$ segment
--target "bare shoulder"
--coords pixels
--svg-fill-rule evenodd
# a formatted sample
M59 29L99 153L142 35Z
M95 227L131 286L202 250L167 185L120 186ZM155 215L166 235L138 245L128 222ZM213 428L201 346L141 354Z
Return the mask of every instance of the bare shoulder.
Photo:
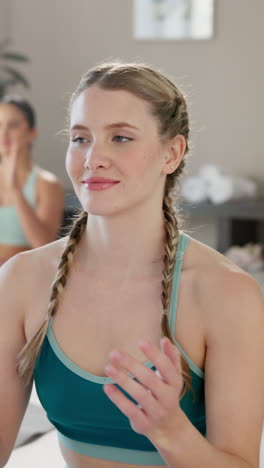
M49 171L39 167L40 166L35 166L35 169L37 173L38 177L38 182L43 186L47 186L52 187L50 186L59 187L62 189L62 184L59 179L56 175Z
M263 297L258 283L248 274L239 268L224 256L203 244L192 239L186 253L186 268L192 272L194 286L196 293L196 304L201 317L206 345L205 356L205 373L206 425L207 439L220 450L236 455L242 460L246 461L248 466L258 466L260 438L262 430L264 401L263 396L264 380L263 365L264 343L264 308Z
M264 305L263 296L259 285L252 276L240 268L224 256L215 250L192 238L188 250L186 266L193 271L193 282L195 293L195 297L206 326L219 326L221 322L225 325L240 322L244 323L253 317L263 320L264 314Z
M23 252L16 255L6 262L0 269L0 284L5 283L6 287L11 290L15 288L17 300L28 299L34 295L35 287L37 288L37 291L41 291L42 287L49 284L57 270L61 256L66 244L67 238L65 237L35 249Z
M15 256L14 261L21 265L22 271L27 271L28 277L34 276L38 273L50 271L53 273L54 268L57 269L61 256L66 244L68 237L64 237L49 243L37 248L30 250L22 252Z
M54 280L62 254L67 242L66 237L38 248L20 253L8 260L0 269L0 309L4 309L15 312L16 317L23 323L25 334L27 338L36 331L43 321L46 315L51 292L52 284Z

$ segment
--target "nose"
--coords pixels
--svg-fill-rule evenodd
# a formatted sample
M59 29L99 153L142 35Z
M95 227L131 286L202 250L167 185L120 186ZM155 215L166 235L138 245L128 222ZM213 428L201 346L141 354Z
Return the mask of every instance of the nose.
M100 148L98 144L95 144L89 148L86 153L85 158L84 167L93 171L100 168L109 168L111 164L110 158L105 155L105 152L101 146Z

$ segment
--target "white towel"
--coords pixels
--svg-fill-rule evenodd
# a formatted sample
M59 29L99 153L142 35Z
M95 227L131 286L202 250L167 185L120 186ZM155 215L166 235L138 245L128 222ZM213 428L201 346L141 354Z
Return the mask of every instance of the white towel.
M264 267L264 261L262 252L263 250L263 244L257 244L249 243L243 246L232 246L225 252L225 256L226 256L232 261L240 267L244 269L249 272L254 272L263 271Z
M240 177L231 176L223 175L218 175L215 179L208 182L207 189L207 194L210 201L215 204L223 203L229 200L235 199L252 198L256 195L257 190L256 183L252 180Z
M201 166L198 172L198 177L205 181L205 182L209 183L217 178L221 175L221 171L219 167L213 164L205 164Z
M183 181L182 188L182 196L188 201L197 203L208 200L215 204L223 203L229 200L235 199L252 198L256 196L257 192L257 182L247 177L224 174L221 168L213 164L205 164L200 167L197 176L188 177Z
M190 202L199 203L205 201L207 198L207 189L206 182L204 181L200 178L196 176L192 176L194 177L189 177L184 180L182 184L181 191L182 194L186 201Z

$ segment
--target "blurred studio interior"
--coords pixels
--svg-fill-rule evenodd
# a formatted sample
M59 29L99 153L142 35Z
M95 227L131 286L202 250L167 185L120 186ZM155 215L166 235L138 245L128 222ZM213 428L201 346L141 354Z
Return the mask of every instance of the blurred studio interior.
M80 208L65 169L65 157L68 139L63 133L70 97L80 78L88 69L102 61L118 60L151 64L173 78L186 97L191 119L191 148L185 175L179 190L179 204L184 215L184 228L191 236L216 249L252 275L264 290L264 184L263 139L264 69L263 54L264 32L263 27L264 1L257 0L150 0L0 0L0 97L9 94L22 95L33 104L37 117L38 135L32 149L34 163L57 177L63 189L63 208L58 236L63 236L73 214ZM55 432L41 412L37 395L32 391L30 414L19 435L15 449L7 465L8 468L64 466L57 444Z

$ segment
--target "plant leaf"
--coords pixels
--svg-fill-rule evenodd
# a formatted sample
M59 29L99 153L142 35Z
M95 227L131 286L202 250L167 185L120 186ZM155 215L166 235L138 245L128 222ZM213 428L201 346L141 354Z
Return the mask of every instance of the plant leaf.
M13 85L14 81L22 84L27 88L31 87L28 81L23 74L19 72L11 67L7 66L4 66L0 68L2 70L8 74L11 78L11 80L10 80Z
M3 59L8 60L12 60L22 62L29 62L29 58L24 55L19 53L9 52L2 52L2 54L0 50L0 58Z

